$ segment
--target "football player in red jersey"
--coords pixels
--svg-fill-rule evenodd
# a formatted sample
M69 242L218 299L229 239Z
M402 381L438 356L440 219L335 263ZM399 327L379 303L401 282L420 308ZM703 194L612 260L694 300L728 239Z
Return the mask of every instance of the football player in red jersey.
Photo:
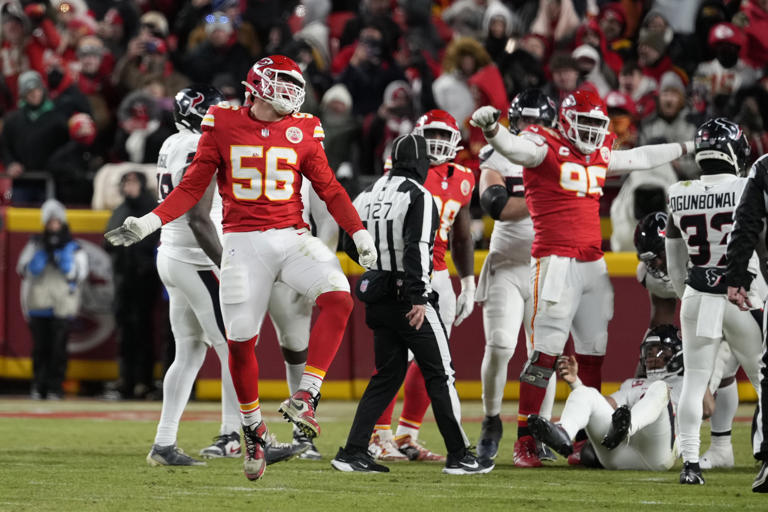
M600 389L602 364L607 344L607 325L613 314L613 293L601 247L599 201L606 176L623 174L635 170L650 169L676 159L693 150L693 142L652 145L621 151L611 149L615 136L608 131L609 120L604 101L592 91L577 91L564 98L559 111L559 131L533 125L516 136L498 127L499 112L491 106L480 107L473 115L471 123L482 128L489 143L510 161L522 165L526 201L534 226L534 241L532 247L531 276L534 305L531 333L533 351L521 374L517 440L514 449L515 465L522 467L541 466L527 422L528 414L538 414L548 383L570 332L573 336L581 378L586 385Z
M435 109L427 112L417 120L413 133L425 137L427 144L427 152L430 159L430 167L424 186L433 196L439 214L440 224L436 234L433 255L432 287L439 295L439 312L449 339L452 325L458 325L471 314L474 307L475 284L474 275L474 251L470 228L471 219L469 205L475 184L472 170L452 162L460 146L461 136L455 119L444 110ZM405 379L403 411L394 436L391 431L391 421L396 397L377 422L371 441L370 452L382 460L417 460L444 461L445 457L431 452L418 442L418 435L422 421L430 403L421 371L415 362L411 362ZM450 243L452 257L461 281L461 291L457 300L444 257Z
M262 420L258 397L258 365L254 350L274 281L279 279L318 306L319 314L311 333L306 365L299 389L281 405L280 412L312 438L321 431L314 415L322 382L340 344L353 305L347 280L334 253L310 233L302 218L301 181L306 176L341 227L351 235L361 255L360 262L364 267L377 261L375 246L345 191L336 180L322 147L323 130L318 118L298 112L304 98L304 80L297 64L286 56L274 55L257 61L246 77L247 107L213 106L202 120L202 134L195 157L181 182L155 210L140 218L128 218L121 227L106 234L107 240L116 245L131 245L189 210L201 198L215 173L223 204L223 245L220 298L230 353L229 364L240 407L246 444L245 473L250 480L261 478L265 467L264 445L267 428Z

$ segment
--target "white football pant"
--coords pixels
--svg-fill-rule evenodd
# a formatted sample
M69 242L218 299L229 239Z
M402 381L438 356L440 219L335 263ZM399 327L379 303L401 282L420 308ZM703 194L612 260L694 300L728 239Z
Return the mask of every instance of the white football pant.
M742 311L728 301L725 295L702 293L687 285L682 300L680 316L682 335L684 366L683 384L678 411L680 449L684 462L699 462L702 401L714 369L720 343L724 339L729 345L731 350L755 388L759 391L759 369L762 341L761 328L750 311Z

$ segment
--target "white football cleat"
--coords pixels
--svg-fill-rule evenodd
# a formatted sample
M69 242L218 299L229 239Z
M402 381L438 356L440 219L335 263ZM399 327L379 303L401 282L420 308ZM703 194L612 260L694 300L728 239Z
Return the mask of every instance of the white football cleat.
M724 446L712 446L700 457L700 465L701 469L723 468L730 468L734 467L734 457L732 445Z

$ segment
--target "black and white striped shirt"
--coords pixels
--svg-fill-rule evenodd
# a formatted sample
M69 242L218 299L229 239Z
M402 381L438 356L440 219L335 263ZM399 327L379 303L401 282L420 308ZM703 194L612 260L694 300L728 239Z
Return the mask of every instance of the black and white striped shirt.
M413 304L425 304L432 290L430 277L433 266L433 244L439 221L438 212L431 193L415 180L401 175L397 175L396 171L378 179L374 184L359 195L353 202L365 227L373 236L378 253L378 257L374 270L404 273L405 294Z

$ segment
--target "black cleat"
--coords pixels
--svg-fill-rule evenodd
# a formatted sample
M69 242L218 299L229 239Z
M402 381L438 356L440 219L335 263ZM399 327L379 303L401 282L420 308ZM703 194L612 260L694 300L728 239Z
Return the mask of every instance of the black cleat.
M601 442L601 444L610 450L614 449L626 439L631 423L631 412L628 406L622 405L615 410L612 416L611 425L607 433Z
M347 452L344 448L340 448L336 456L331 462L332 467L343 472L363 472L384 473L389 472L389 468L380 464L376 463L374 459L370 456L366 450L355 452Z
M554 462L557 460L557 456L551 448L545 444L541 442L537 442L537 449L539 460L549 462Z
M555 424L550 421L535 414L530 414L527 420L532 437L550 447L562 456L567 457L573 453L573 445L569 436L562 426Z
M768 461L763 461L761 468L756 477L752 485L752 491L759 493L768 493Z
M679 480L681 484L694 485L703 485L705 482L698 462L694 463L684 462L683 467L681 471ZM754 490L754 483L753 488Z
M492 416L487 416L483 419L480 438L477 445L478 456L489 459L494 459L497 454L499 445L503 432L503 427L499 414Z
M451 454L447 454L446 463L442 471L444 474L458 475L481 474L488 473L493 470L495 466L493 460L483 457L475 456L471 451L467 450L462 458Z

